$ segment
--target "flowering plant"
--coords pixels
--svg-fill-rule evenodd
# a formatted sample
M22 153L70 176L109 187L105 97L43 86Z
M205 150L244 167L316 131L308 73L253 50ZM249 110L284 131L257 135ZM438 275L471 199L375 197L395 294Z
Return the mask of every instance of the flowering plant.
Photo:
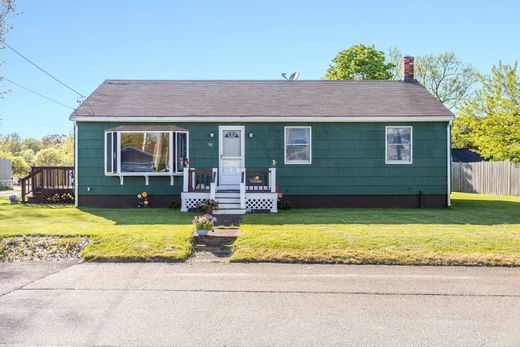
M218 202L212 199L202 200L198 205L198 208L199 212L206 213L211 213L215 210L217 210L219 205Z
M142 192L137 195L137 198L141 201L139 201L137 206L138 208L145 207L149 207L149 203L147 197L148 199L148 193L146 192Z
M289 201L283 199L283 194L280 192L278 192L277 195L277 201L278 209L283 210L289 210L291 207L291 205Z
M15 194L13 194L9 196L9 199L11 204L15 204L19 202L19 199L17 195Z
M201 216L195 216L192 221L194 225L196 230L212 230L214 226L214 224L217 220L217 218L216 218L210 214L207 213Z

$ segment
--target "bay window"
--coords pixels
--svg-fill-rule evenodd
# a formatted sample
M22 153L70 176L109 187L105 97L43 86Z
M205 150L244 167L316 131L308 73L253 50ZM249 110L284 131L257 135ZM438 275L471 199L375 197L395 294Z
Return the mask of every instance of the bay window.
M311 127L307 126L287 126L285 129L284 139L285 145L285 164L311 164Z
M413 142L412 137L412 126L387 126L385 130L386 143L385 141L386 155L385 160L386 164L412 164L412 146Z
M176 127L172 130L156 127L122 126L107 130L105 134L105 175L132 176L171 176L181 174L184 166L188 159L188 135L187 131Z

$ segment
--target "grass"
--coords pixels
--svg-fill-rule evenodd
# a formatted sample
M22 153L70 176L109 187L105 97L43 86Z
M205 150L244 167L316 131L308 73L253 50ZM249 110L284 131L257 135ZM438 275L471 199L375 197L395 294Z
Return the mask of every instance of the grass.
M232 261L286 262L376 264L475 265L520 266L520 198L455 193L452 200L453 208L446 209L327 209L282 211L277 214L246 214L241 227L240 237L235 243ZM83 253L83 259L94 261L184 261L191 253L192 215L169 209L77 209L71 206L47 205L9 205L7 198L0 198L0 237L29 235L52 236L89 236L92 240Z
M246 215L241 226L241 234L234 247L233 261L288 262L374 264L463 265L520 266L520 198L453 193L451 209L327 209L282 211L276 215L254 214Z
M191 221L192 215L169 209L77 209L71 206L59 205L10 205L7 198L0 198L0 238L8 236L35 235L46 236L50 235L59 236L87 236L93 240L85 249L82 255L84 260L99 261L177 261L186 259L191 251L192 226Z

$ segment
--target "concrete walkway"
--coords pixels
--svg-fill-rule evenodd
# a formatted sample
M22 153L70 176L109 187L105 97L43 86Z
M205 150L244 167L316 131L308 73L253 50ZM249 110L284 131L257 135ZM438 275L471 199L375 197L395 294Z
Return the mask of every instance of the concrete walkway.
M520 338L520 269L500 268L355 266L256 264L60 264L53 268L46 263L2 263L0 270L0 344L45 345L227 346L406 345L473 345L510 346L519 345Z

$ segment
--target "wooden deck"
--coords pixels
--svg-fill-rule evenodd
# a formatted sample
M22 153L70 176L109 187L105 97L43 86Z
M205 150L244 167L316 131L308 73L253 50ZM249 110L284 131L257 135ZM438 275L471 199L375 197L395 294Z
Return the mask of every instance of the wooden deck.
M23 203L31 202L31 203L54 204L74 203L74 167L63 166L65 167L33 167L30 174L20 180L21 186L21 195Z

